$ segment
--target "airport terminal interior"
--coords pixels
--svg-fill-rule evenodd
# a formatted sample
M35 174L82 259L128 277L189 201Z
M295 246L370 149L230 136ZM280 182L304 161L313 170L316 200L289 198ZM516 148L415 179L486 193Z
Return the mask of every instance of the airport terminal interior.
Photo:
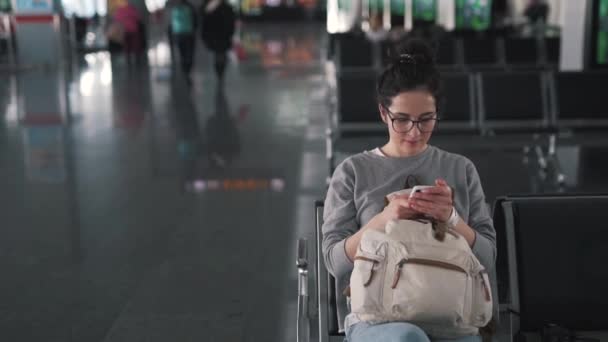
M443 87L438 120L429 144L470 159L478 171L496 232L497 258L491 277L494 316L483 341L608 341L608 274L604 259L608 258L608 109L606 105L608 70L608 1L602 0L91 0L0 0L0 341L23 342L297 341L302 342L345 341L334 277L326 270L321 245L324 201L333 171L348 157L386 144L389 127L381 121L375 92L377 79L397 43L416 36L433 47ZM214 48L226 29L226 49ZM221 10L232 14L213 22L212 16ZM176 22L190 8L192 19Z

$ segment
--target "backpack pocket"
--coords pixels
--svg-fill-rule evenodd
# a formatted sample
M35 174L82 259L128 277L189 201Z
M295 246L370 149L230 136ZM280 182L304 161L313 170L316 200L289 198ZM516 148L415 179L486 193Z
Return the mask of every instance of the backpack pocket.
M351 302L351 309L353 313L370 314L378 313L382 312L382 300L385 274L386 270L386 243L375 240L368 240L362 239L354 261L354 268L350 278Z
M465 269L457 265L435 260L419 258L404 258L394 265L392 286L392 314L398 317L404 317L415 323L430 323L438 325L451 326L459 325L462 321L465 310L465 297L469 276Z
M475 327L483 327L489 322L492 316L493 303L490 284L488 275L485 270L474 274L469 278L471 283L468 287L467 300L468 306L465 312L465 323Z

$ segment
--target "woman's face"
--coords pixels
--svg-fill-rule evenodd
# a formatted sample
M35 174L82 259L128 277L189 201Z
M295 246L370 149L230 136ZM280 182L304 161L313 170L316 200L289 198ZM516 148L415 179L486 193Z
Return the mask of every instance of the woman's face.
M401 153L405 155L414 155L422 151L426 148L436 124L437 110L435 99L433 95L425 90L414 90L400 93L392 99L392 104L387 109L380 105L380 109L382 120L387 124L390 138L390 143Z

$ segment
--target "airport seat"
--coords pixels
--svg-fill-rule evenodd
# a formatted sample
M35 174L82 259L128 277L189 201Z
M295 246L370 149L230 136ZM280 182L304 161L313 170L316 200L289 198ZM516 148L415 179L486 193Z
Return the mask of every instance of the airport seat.
M502 42L502 38L492 35L487 36L465 36L462 41L463 47L463 54L465 67L472 70L504 69L504 62L501 56L499 47Z
M555 68L559 65L561 44L561 39L558 37L549 37L551 38L546 38L542 40L542 45L544 45L544 62L546 67L551 67Z
M469 73L443 73L441 77L441 94L438 103L440 121L437 127L437 132L444 132L450 130L460 131L463 130L475 131L478 129L477 124L477 107L476 103L474 77Z
M552 195L515 195L498 198L494 205L493 217L497 234L497 280L499 301L507 311L516 313L519 325L514 327L514 331L537 332L547 324L555 324L570 330L583 331L608 330L608 318L604 313L608 300L604 292L608 285L608 273L602 262L608 257L608 250L605 246L608 236L604 223L608 218L608 213L605 209L608 204L608 194L556 194Z
M375 50L373 44L363 36L340 36L335 42L336 45L335 58L336 69L340 72L346 70L364 68L373 68L375 65Z
M376 99L376 85L377 71L372 69L343 72L336 74L336 92L335 107L330 113L330 127L326 138L327 150L327 156L330 175L336 165L335 160L336 154L339 150L340 142L346 139L354 140L382 137L386 136L386 127L381 120Z
M438 67L440 70L449 72L458 71L462 71L463 67L461 59L461 40L457 37L447 34L446 35L433 39L431 45L434 51L434 57ZM386 67L390 60L390 56L394 55L395 49L397 43L390 40L385 40L380 43L380 49L382 66Z
M298 240L298 254L297 259L298 273L308 275L299 279L299 295L297 325L299 329L298 334L298 342L318 341L323 342L343 342L345 334L340 327L343 317L339 318L338 309L338 300L344 300L343 296L338 296L334 278L325 268L322 250L323 201L318 200L314 203L315 226L315 237L312 248L306 249L308 241L302 239ZM490 270L495 309L495 321L498 321L498 308L495 270ZM309 291L309 283L315 283L315 291ZM310 310L311 306L315 310ZM308 277L312 278L310 282Z
M608 109L605 105L606 93L605 86L608 82L608 72L602 71L587 71L583 72L557 72L553 74L552 87L556 119L557 123L560 128L596 128L608 126Z
M360 130L367 130L371 127L376 126L381 122L379 115L377 102L375 97L376 91L376 81L378 74L377 70L368 69L366 70L337 73L337 105L335 114L339 131Z
M386 39L388 40L384 40L379 43L379 47L380 59L382 68L384 68L388 66L391 61L391 58L394 58L395 54L396 54L395 49L395 44L392 40Z
M300 246L306 245L308 241L298 240L298 274L305 272L312 277L310 283L306 278L300 281L298 320L297 325L300 329L298 333L298 342L306 342L310 341L321 342L343 342L345 334L340 329L340 325L338 321L336 288L334 278L325 268L323 255L321 249L322 243L323 201L316 201L314 205L315 225L315 239L308 249ZM308 292L306 287L312 282L315 290ZM306 296L301 295L306 292ZM305 300L310 301L305 304Z
M536 38L521 38L509 37L504 39L505 55L505 62L509 68L515 68L519 69L524 68L528 69L537 68L540 66L539 50Z
M460 39L452 36L451 35L447 35L438 40L436 44L435 55L436 53L436 60L438 67L442 70L457 70L462 69L461 53L460 48L462 43Z
M487 72L478 74L479 104L480 109L479 124L485 131L508 131L525 132L529 131L537 133L551 129L549 95L546 75L538 71L521 71L519 72Z

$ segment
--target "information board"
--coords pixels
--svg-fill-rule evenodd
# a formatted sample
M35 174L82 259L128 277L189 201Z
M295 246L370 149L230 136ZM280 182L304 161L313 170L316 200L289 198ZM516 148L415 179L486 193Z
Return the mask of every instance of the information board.
M456 0L456 29L471 29L479 31L487 30L490 26L491 22L492 4L492 0Z

